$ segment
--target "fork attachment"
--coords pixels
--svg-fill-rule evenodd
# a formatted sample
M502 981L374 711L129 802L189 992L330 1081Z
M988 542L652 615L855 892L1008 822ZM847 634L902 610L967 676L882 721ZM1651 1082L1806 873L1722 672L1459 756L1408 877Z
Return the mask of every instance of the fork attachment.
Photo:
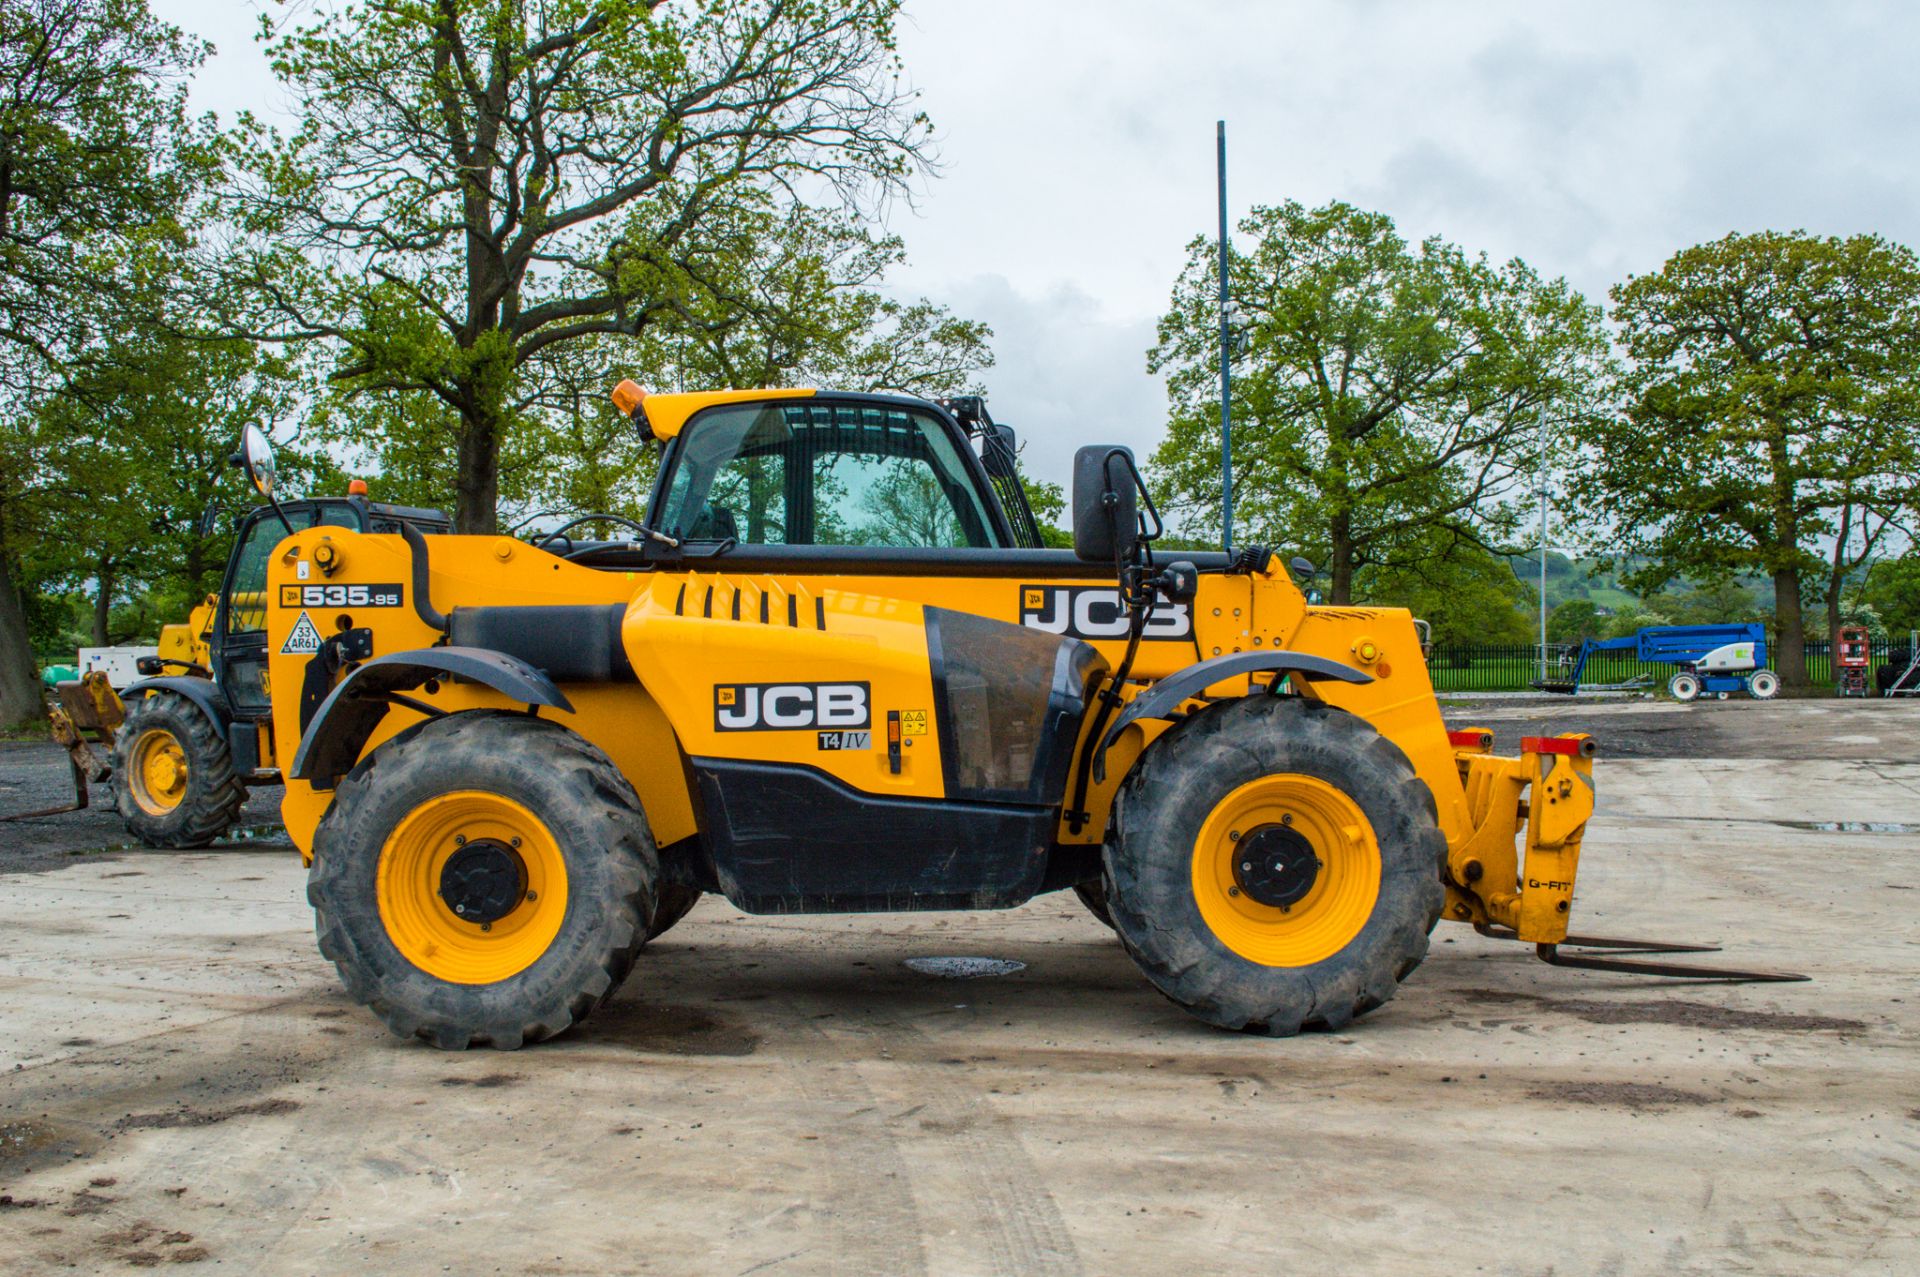
M1568 934L1568 922L1582 838L1593 809L1592 740L1584 735L1524 738L1519 759L1493 756L1491 732L1477 728L1450 734L1474 826L1472 834L1448 852L1446 917L1471 923L1481 935L1533 943L1540 959L1554 966L1726 983L1806 981L1809 977L1792 973L1719 968L1615 956L1719 952L1717 945ZM1609 951L1601 954L1561 952L1563 947Z
M1805 974L1725 968L1686 964L1645 961L1595 955L1561 953L1557 944L1541 943L1536 946L1537 956L1546 963L1556 966L1718 983L1803 982L1812 979ZM1719 951L1715 946L1689 947L1685 951ZM1660 952L1669 950L1633 950L1637 952Z

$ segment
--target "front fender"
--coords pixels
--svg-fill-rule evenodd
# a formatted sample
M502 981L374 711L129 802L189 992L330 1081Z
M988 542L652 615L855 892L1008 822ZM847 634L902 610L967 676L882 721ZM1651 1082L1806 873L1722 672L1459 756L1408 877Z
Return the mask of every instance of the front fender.
M1207 687L1233 677L1259 672L1294 675L1308 680L1331 679L1356 684L1372 683L1373 676L1355 667L1314 655L1279 648L1260 652L1232 653L1204 660L1158 682L1127 704L1099 743L1101 755L1127 726L1142 718L1162 718Z
M433 678L452 677L485 684L512 700L573 712L573 706L544 673L512 655L484 648L445 646L392 653L366 662L349 674L323 702L301 739L290 774L292 779L307 781L319 788L329 788L356 762L366 742L390 707L388 695L420 686Z

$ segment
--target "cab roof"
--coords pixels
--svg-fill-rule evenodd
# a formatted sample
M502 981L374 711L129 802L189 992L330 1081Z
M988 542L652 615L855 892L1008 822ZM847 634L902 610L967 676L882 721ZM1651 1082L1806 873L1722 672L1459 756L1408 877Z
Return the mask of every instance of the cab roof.
M932 411L941 416L949 416L941 404L908 394L840 391L808 388L764 388L645 394L638 404L636 416L643 419L654 437L665 440L677 437L694 414L711 407L730 404L818 397L835 401L915 408Z
M813 397L817 392L812 389L751 389L647 394L638 407L654 436L663 440L675 437L694 414L704 409L719 405L777 399Z

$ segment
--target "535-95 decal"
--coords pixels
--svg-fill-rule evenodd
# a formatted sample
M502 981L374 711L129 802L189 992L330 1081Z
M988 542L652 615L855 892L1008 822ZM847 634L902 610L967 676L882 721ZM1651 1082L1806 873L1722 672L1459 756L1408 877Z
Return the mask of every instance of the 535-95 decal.
M342 584L284 585L280 587L279 605L286 608L303 607L313 608L324 607L402 607L404 600L403 586L398 583L377 583L373 584Z

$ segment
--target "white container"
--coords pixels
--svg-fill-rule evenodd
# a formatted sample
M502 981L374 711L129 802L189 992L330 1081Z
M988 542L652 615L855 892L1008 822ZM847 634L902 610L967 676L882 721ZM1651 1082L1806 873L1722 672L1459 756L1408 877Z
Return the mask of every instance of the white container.
M78 649L78 668L81 676L95 670L104 672L110 685L118 691L142 677L136 666L137 659L144 656L158 656L158 646L119 646L115 647L88 647Z

